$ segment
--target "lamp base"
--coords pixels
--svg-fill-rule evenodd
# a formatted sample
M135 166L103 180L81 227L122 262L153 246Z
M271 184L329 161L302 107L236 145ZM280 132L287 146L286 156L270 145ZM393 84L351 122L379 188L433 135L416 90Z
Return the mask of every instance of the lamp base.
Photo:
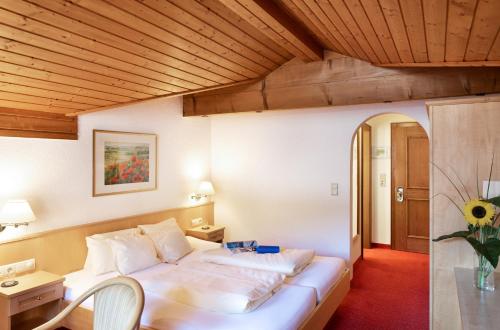
M19 282L15 280L7 280L9 281L5 281L0 284L0 286L6 288L15 286L19 284Z

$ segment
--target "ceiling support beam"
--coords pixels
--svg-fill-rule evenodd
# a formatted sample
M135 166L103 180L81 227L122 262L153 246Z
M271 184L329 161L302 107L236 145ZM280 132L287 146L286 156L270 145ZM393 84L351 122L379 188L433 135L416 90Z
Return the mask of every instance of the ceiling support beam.
M382 68L363 61L329 52L325 52L325 60L308 63L292 60L277 70L268 75L265 79L249 85L233 87L184 96L184 116L201 116L213 114L290 109L298 109L401 101L474 95L500 92L500 68L399 68Z
M323 48L296 22L271 0L218 0L244 20L256 28L279 45L300 59L307 61L315 61L323 59Z
M419 63L395 63L381 64L377 64L377 66L389 68L428 68L451 67L500 67L500 61L468 61L464 62L441 62Z

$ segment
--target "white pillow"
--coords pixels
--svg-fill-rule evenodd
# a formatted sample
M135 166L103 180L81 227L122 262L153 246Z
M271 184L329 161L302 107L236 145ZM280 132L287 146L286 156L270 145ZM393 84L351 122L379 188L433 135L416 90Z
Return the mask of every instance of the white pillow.
M153 266L160 263L153 243L150 238L144 235L130 235L128 236L118 236L112 239L107 239L107 241L111 247L115 261L116 267L120 274L125 275Z
M163 262L174 263L181 258L193 250L182 230L178 226L174 218L170 218L160 223L152 225L140 225L141 231L151 238L157 251L158 255Z
M111 248L106 239L122 236L135 235L139 234L139 230L135 228L128 229L117 231L98 234L86 237L86 241L88 250L87 257L85 263L84 268L88 270L95 275L98 275L110 272L116 270L113 254Z

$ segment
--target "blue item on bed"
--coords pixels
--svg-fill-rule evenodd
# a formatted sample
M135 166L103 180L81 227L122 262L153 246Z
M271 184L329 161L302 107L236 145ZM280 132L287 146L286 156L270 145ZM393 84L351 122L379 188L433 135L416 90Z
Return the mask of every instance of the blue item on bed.
M256 247L256 252L260 254L271 253L279 253L280 251L280 247L278 246L266 246L260 245Z

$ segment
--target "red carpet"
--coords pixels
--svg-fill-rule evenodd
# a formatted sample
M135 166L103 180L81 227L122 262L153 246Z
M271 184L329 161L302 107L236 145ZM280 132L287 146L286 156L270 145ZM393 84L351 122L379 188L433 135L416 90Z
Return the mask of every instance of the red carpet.
M355 330L359 329L382 330L401 330L405 329L424 330L429 329L429 255L410 253L378 248L365 250L365 259L358 262L354 269L354 277L351 283L351 290L330 321L325 329L342 329Z

